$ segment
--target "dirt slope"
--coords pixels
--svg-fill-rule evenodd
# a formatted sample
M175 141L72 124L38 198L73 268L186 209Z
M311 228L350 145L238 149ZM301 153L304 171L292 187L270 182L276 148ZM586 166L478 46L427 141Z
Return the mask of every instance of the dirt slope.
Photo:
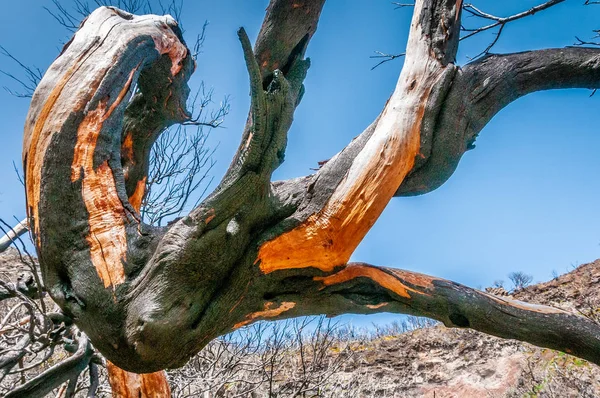
M418 330L397 336L390 336L379 339L366 346L354 362L344 369L346 375L338 374L338 378L351 378L356 380L355 387L361 391L356 396L399 397L455 397L459 398L478 397L600 397L600 368L587 362L556 351L541 349L518 341L500 339L469 330L449 329L442 326ZM592 263L583 265L574 270L551 281L530 286L513 294L513 298L529 302L555 306L584 314L598 320L600 307L600 259Z

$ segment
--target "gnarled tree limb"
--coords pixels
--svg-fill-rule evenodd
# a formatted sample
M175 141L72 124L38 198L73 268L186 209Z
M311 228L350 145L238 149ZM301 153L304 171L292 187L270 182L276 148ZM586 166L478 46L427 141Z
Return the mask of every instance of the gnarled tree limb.
M193 63L175 22L168 17L136 17L108 7L94 11L44 77L34 95L26 127L24 150L28 211L45 280L50 294L112 363L128 371L148 373L182 364L214 338L253 321L311 313L398 311L432 316L452 326L467 327L560 349L597 361L597 356L585 354L585 348L598 348L599 327L566 313L507 302L441 280L363 265L346 265L353 251L396 193L421 193L445 180L475 135L471 126L492 116L476 106L490 100L500 111L506 99L492 100L510 88L511 80L522 86L520 96L534 90L519 75L537 72L526 62L515 62L520 73L487 80L495 71L486 64L495 58L487 58L461 70L454 63L459 40L462 0L418 0L415 5L405 63L395 90L377 120L314 175L272 184L271 175L283 160L287 135L303 91L302 83L310 64L302 57L318 21L324 0L271 0L254 52L243 29L239 33L250 82L251 107L238 151L219 187L187 216L164 228L152 228L141 223L136 205L137 187L147 171L147 149L162 127L189 117L183 106L188 92L186 84ZM542 331L531 326L544 320L549 329ZM481 83L480 96L474 96L473 81ZM577 331L559 323L563 320L572 321ZM159 110L152 90L167 109ZM498 90L485 91L488 83L493 80ZM142 79L137 94L132 88Z
M544 90L578 88L595 89L600 88L600 49L593 48L571 47L564 48L540 50L504 55L490 55L473 62L460 69L455 78L444 102L439 106L439 115L434 128L432 152L420 168L415 168L396 192L396 196L409 196L427 193L441 186L454 172L463 154L472 147L477 136L486 124L505 106L521 97L534 92Z
M600 326L592 320L552 307L531 304L492 295L450 281L400 269L380 267L362 263L351 263L337 268L335 273L325 276L292 277L279 281L267 294L268 299L263 310L248 315L246 319L236 326L242 326L259 319L279 319L324 313L330 316L346 313L370 314L383 311L424 316L440 321L449 327L469 328L500 337L521 340L540 346L567 352L595 363L600 363Z

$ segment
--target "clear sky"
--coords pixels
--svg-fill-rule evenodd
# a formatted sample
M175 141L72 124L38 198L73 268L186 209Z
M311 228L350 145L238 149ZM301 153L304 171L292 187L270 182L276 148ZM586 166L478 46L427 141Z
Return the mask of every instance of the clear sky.
M408 269L450 279L475 287L490 286L495 279L505 279L510 271L521 270L533 275L535 281L549 280L553 270L564 274L571 266L600 258L600 191L598 150L600 146L598 106L600 94L590 98L587 90L564 90L532 94L513 103L496 116L478 137L476 149L466 154L454 176L435 192L419 197L394 199L354 254L352 260ZM290 132L286 161L276 173L278 180L308 174L318 161L329 159L362 131L378 114L395 85L403 61L392 61L372 71L374 50L396 54L404 50L412 8L396 10L389 0L328 0L317 31L307 51L313 65L305 82L306 92ZM216 100L230 94L231 112L222 128L213 132L208 144L216 148L215 184L223 174L237 146L249 107L248 80L235 30L244 25L252 39L256 37L268 2L264 0L187 1L184 7L183 25L190 43L206 19L210 22L206 41L192 85L197 86L202 79L215 90ZM551 9L508 26L494 51L500 53L572 45L576 36L588 40L600 26L600 6L582 6L583 0L569 0ZM70 35L42 7L52 5L50 0L3 1L3 22L0 26L0 43L26 64L46 69ZM18 99L0 90L1 141L0 150L0 217L7 220L24 217L23 190L13 170L12 162L20 163L22 130L29 99ZM472 1L486 11L505 16L543 2L530 0ZM490 40L489 34L463 42L459 54L459 65L480 52ZM0 68L19 74L19 70L5 58L0 58ZM358 322L381 322L391 318L384 316L352 318ZM9 79L0 75L0 86L15 87ZM59 0L67 8L73 0ZM465 18L464 25L475 21Z

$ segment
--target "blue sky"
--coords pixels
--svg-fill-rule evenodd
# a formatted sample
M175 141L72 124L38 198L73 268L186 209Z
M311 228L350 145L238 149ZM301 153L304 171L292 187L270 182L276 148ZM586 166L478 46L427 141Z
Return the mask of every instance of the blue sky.
M420 197L394 199L353 256L353 260L408 269L450 279L475 287L491 285L495 279L505 279L510 271L521 270L534 275L534 282L550 279L553 270L564 274L571 266L600 258L600 191L598 149L600 145L598 108L600 94L591 98L586 90L540 92L520 99L498 114L479 136L476 149L466 154L454 176L437 191ZM305 83L307 90L290 133L286 161L276 173L278 180L307 174L322 160L328 159L341 149L376 117L395 85L403 61L395 60L370 71L375 61L369 58L376 50L393 54L404 51L412 9L396 10L389 0L329 0L307 54L313 62ZM210 21L206 41L192 85L197 86L201 80L215 89L215 100L230 95L231 112L222 128L213 132L208 144L216 147L215 184L226 169L237 146L249 104L247 76L235 30L244 25L252 39L256 37L268 2L255 0L188 1L184 8L183 24L190 42L206 20ZM500 53L572 45L576 37L591 38L593 29L600 29L600 7L583 7L583 0L570 0L552 9L508 26L494 51ZM42 8L51 5L50 0L22 0L3 3L4 20L0 27L0 43L25 63L46 69L70 35ZM20 163L22 128L29 102L0 91L1 126L0 167L0 218L24 217L23 191L13 170L12 162ZM507 15L543 2L530 0L478 1L473 2L488 12ZM481 51L490 39L489 34L463 42L459 54L459 65ZM0 69L20 73L6 58L0 58ZM381 322L390 318L382 315L366 319L352 318L358 322ZM9 79L0 75L0 86L14 87ZM67 7L72 0L60 0ZM466 25L475 21L464 19Z

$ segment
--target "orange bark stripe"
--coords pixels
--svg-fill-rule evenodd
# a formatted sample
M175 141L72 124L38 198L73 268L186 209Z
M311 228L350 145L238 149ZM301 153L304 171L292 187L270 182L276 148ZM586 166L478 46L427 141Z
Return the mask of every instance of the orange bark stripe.
M369 304L365 306L368 307L370 309L378 309L388 305L390 303L386 302L384 302L374 305Z
M126 371L107 361L107 366L109 381L112 391L112 396L118 398L138 398L142 397L163 398L167 398L171 397L171 393L165 371L161 371L147 374L137 374Z
M148 177L144 177L143 179L137 182L135 192L129 197L129 201L133 208L138 212L140 211L143 198L145 191L145 186L147 178Z
M460 12L463 4L463 0L456 0L455 18L455 21L458 21L460 16Z
M133 147L133 137L131 132L127 132L127 133L121 147L121 156L128 160L129 161L133 161L134 156Z
M435 278L427 275L415 272L411 272L399 269L386 268L386 271L391 273L395 275L399 278L415 286L426 288L433 288L433 280L440 280L439 278Z
M89 215L88 221L90 232L86 239L90 247L90 259L105 287L120 285L125 281L125 273L123 263L126 259L127 245L124 208L118 194L112 170L106 161L95 169L93 165L94 153L103 124L111 115L125 97L131 85L137 66L130 74L128 80L109 109L106 109L106 101L101 101L95 110L88 112L78 129L73 161L71 167L71 181L77 181L82 177L82 198Z
M277 316L295 307L297 303L291 302L282 302L279 306L275 308L271 308L276 303L272 302L266 302L264 308L264 310L249 314L246 317L247 319L234 325L234 329L237 329L246 325L260 318L272 318Z
M212 208L207 211L207 216L205 220L204 219L205 224L207 224L211 222L216 216L214 208Z
M422 293L405 285L398 279L384 271L375 267L362 265L350 265L340 271L332 275L323 277L314 277L313 280L320 281L325 285L324 287L344 283L360 277L365 277L373 281L382 287L402 297L410 299L411 297L409 291L420 294Z
M257 262L260 261L260 269L266 274L279 270L314 267L329 273L337 266L347 263L352 253L379 217L399 186L413 166L415 157L419 153L421 120L425 110L425 103L429 93L429 89L420 103L416 120L410 131L404 133L398 130L399 126L384 126L381 137L371 137L376 140L371 149L374 155L363 166L351 168L343 181L322 210L310 217L300 226L265 243L260 247Z
M445 70L433 55L430 40L421 34L420 19L422 3L416 2L406 53L407 57L394 92L388 101L369 140L355 158L346 174L322 209L310 217L298 227L265 243L260 247L256 261L264 274L280 270L314 267L330 273L336 266L346 264L350 256L380 215L412 167L420 148L420 134L427 103L433 89L441 78L445 77Z
M90 232L86 239L90 247L90 259L105 287L113 286L113 288L125 281L125 275L123 263L126 259L127 245L123 206L118 196L112 171L106 160L94 171L85 173L82 189L82 195L89 214L88 220Z

